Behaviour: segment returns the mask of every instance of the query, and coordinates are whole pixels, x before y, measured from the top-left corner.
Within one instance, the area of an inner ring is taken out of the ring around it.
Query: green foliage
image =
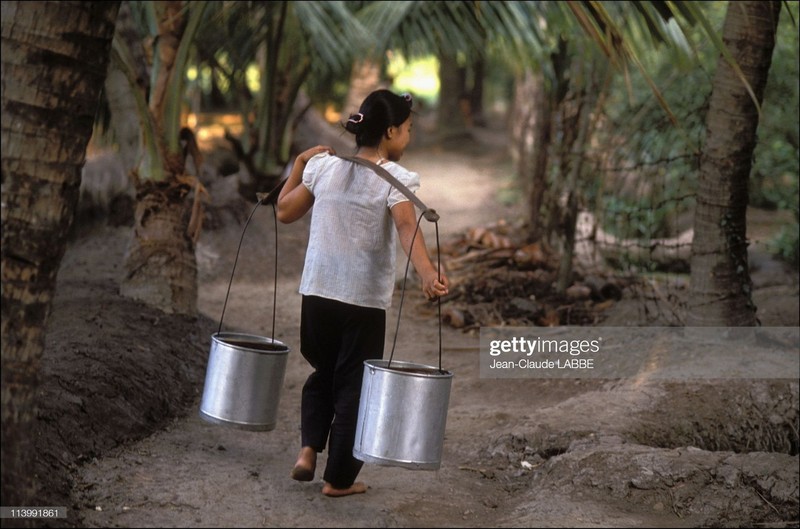
[[[213,108],[238,110],[247,125],[241,138],[236,139],[242,146],[244,162],[261,186],[270,186],[289,160],[293,118],[302,86],[313,100],[324,107],[328,102],[341,100],[346,92],[346,81],[352,61],[374,47],[374,38],[360,23],[351,10],[360,8],[358,2],[277,2],[215,2],[206,21],[204,38],[197,40],[196,69],[198,73],[194,87],[213,103]]]
[[[799,3],[785,3],[779,24],[777,40],[762,108],[763,114],[758,130],[759,142],[755,151],[755,159],[750,186],[750,200],[752,205],[764,208],[798,210],[798,175],[800,171],[800,161],[797,156],[800,145],[798,118],[800,69],[798,65],[799,41],[797,30]]]
[[[780,232],[775,239],[770,242],[769,246],[772,252],[779,258],[785,261],[797,269],[800,264],[800,257],[798,249],[800,244],[800,223],[796,222],[782,227]]]
[[[798,60],[800,44],[797,31],[798,17],[800,6],[797,2],[786,2],[779,22],[778,35],[762,110],[763,114],[758,130],[759,142],[754,153],[755,159],[750,182],[750,201],[752,205],[763,208],[793,211],[796,223],[782,226],[780,234],[769,244],[775,255],[796,267],[800,261],[799,253],[800,191],[798,180],[800,173],[800,161],[798,154],[800,147],[798,117],[799,113],[799,91],[800,70]]]
[[[679,123],[673,126],[651,92],[645,80],[634,76],[617,76],[598,134],[600,154],[604,155],[599,178],[604,180],[600,197],[590,195],[600,206],[603,229],[622,237],[670,237],[689,226],[685,221],[675,224],[678,218],[689,218],[693,212],[699,156],[705,135],[705,122],[714,69],[719,56],[718,50],[698,33],[690,33],[690,41],[698,63],[686,66],[669,48],[655,48],[641,57]],[[798,3],[787,3],[781,17],[778,38],[763,106],[750,190],[750,204],[757,207],[798,211],[798,78]],[[795,265],[798,258],[798,226],[794,224],[785,227],[772,244],[773,252]],[[704,11],[713,26],[721,27],[726,7],[725,3],[709,3]]]
[[[333,105],[333,107],[341,111],[345,104],[348,96],[350,77],[349,73],[331,71],[309,76],[304,85],[305,92],[309,97],[312,103],[319,111],[324,112],[327,105]]]
[[[599,178],[605,179],[600,197],[590,197],[599,200],[602,210],[603,228],[620,237],[672,237],[686,228],[685,223],[678,223],[678,219],[691,213],[695,203],[690,198],[696,190],[699,155],[705,130],[705,119],[712,80],[704,68],[678,69],[669,50],[661,49],[648,59],[661,61],[651,73],[678,122],[677,127],[672,123],[644,80],[634,77],[626,87],[625,78],[617,77],[605,108],[605,116],[597,135],[600,144],[598,155],[604,159]]]
[[[604,204],[604,217],[606,221],[604,228],[609,232],[621,238],[637,238],[648,239],[668,235],[667,218],[667,212],[665,208],[654,209],[646,207],[647,204],[641,201],[634,201],[612,196],[607,199]]]

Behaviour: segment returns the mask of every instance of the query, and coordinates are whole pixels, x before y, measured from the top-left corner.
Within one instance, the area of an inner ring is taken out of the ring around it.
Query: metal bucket
[[[247,430],[267,431],[275,429],[278,404],[290,349],[287,345],[272,338],[233,332],[220,332],[243,239],[248,226],[259,206],[272,200],[275,229],[275,259],[272,322],[272,336],[275,336],[277,293],[277,280],[278,246],[277,219],[274,200],[280,188],[268,195],[260,196],[242,231],[220,319],[218,332],[211,335],[211,345],[199,415],[206,421]]]
[[[434,470],[440,467],[449,397],[453,374],[427,365],[405,362],[378,360],[367,360],[365,364],[353,456],[363,462],[387,466],[397,466],[418,470]]]
[[[247,334],[227,332],[223,333],[213,333],[200,412],[200,417],[209,422],[226,425],[247,430],[267,431],[275,428],[277,412],[289,350],[285,344],[270,338]]]

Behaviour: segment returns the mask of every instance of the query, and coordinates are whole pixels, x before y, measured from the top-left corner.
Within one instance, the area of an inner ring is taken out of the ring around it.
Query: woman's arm
[[[284,223],[291,223],[301,218],[309,211],[313,204],[314,198],[310,191],[302,183],[303,172],[308,161],[314,156],[322,152],[335,153],[331,147],[320,145],[307,150],[298,155],[287,180],[278,197],[276,211],[278,220]]]
[[[449,280],[443,272],[437,271],[428,254],[423,234],[421,229],[414,235],[417,225],[414,206],[410,201],[403,201],[391,207],[391,213],[400,238],[401,245],[413,264],[415,269],[422,279],[422,291],[428,299],[433,299],[447,294],[449,290]],[[413,239],[413,248],[410,247]]]

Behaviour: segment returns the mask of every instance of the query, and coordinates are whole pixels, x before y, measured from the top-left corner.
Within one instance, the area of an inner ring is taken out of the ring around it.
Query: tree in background
[[[135,166],[127,168],[134,181],[136,196],[133,233],[126,254],[120,290],[122,295],[145,302],[168,313],[192,314],[196,311],[197,289],[197,267],[194,246],[201,230],[203,188],[196,176],[187,171],[187,154],[193,154],[196,168],[201,167],[198,149],[185,149],[180,139],[192,144],[191,134],[181,139],[181,113],[185,89],[185,70],[192,42],[201,25],[208,2],[157,1],[153,2],[131,2],[131,15],[123,17],[113,43],[113,69],[106,87],[116,128],[122,137],[140,137],[140,142],[131,141],[123,144],[122,149],[133,148],[136,152],[123,154],[123,160],[135,160]],[[125,108],[135,108],[138,112],[123,114]]]
[[[358,10],[357,16],[372,33],[382,38],[375,47],[361,51],[372,55],[390,47],[413,53],[422,50],[450,57],[459,53],[479,56],[486,51],[486,43],[502,42],[512,53],[508,56],[523,64],[548,65],[551,61],[570,56],[558,51],[558,36],[569,33],[579,25],[621,72],[633,63],[644,73],[634,48],[648,45],[625,35],[603,4],[570,3],[553,6],[518,2],[496,3],[376,2]],[[309,51],[296,55],[305,38],[323,33],[309,30],[337,25],[311,21],[329,19],[332,15],[313,3],[290,5],[281,2],[254,6],[252,11],[229,13],[224,10],[219,13],[230,21],[242,19],[260,21],[255,28],[233,24],[219,45],[232,67],[231,80],[241,79],[244,65],[258,59],[261,66],[261,90],[246,114],[246,121],[252,118],[252,134],[242,144],[250,176],[255,180],[245,187],[247,194],[269,188],[277,179],[289,158],[292,114],[299,89],[311,70],[308,61]],[[531,218],[535,227],[566,234],[562,246],[567,254],[572,250],[577,205],[581,202],[574,191],[569,207],[559,211],[557,188],[553,189],[545,203],[546,180],[539,173],[533,177]],[[703,16],[697,8],[679,1],[673,11],[658,4],[638,4],[636,8],[616,7],[615,15],[637,14],[638,28],[646,27],[655,36],[665,40],[670,33],[664,30],[665,21],[679,15],[694,22]],[[566,157],[543,155],[547,145],[535,145],[539,152],[530,166],[547,172],[549,167],[563,167],[558,182],[580,182],[580,172],[572,177],[562,171],[568,167],[580,167],[580,163],[552,165]],[[546,100],[552,105],[568,85],[580,92],[575,75],[563,76],[571,82],[558,84],[558,75],[552,75],[550,83],[544,85],[552,95]],[[149,280],[136,282],[146,291],[154,292],[159,265],[151,276],[139,273],[147,268],[135,263],[129,270]],[[563,134],[550,133],[541,138],[577,139],[580,128],[562,118]],[[453,111],[456,106],[440,102],[440,108],[450,108],[450,114],[439,116],[451,127],[458,130],[461,114]],[[584,147],[559,145],[552,152],[581,152]],[[567,282],[571,259],[564,259],[561,277]],[[293,9],[309,9],[303,16],[293,17]],[[655,95],[660,98],[657,88],[648,78]],[[348,32],[348,41],[353,41],[354,32]],[[583,138],[591,138],[591,131],[587,131]],[[560,116],[551,108],[550,116]],[[583,80],[597,77],[585,74]],[[458,90],[443,90],[450,95]],[[495,52],[501,48],[492,43]],[[590,86],[587,94],[596,89]],[[317,20],[313,13],[321,13]],[[582,39],[571,37],[576,43]]]
[[[99,90],[103,83],[118,2],[2,2],[3,69],[2,252],[3,499],[10,504],[27,505],[31,490],[27,448],[44,333],[59,266],[74,211],[83,160]],[[778,2],[731,2],[723,34],[735,60],[721,60],[714,87],[715,102],[708,114],[709,147],[704,156],[703,180],[696,229],[698,240],[692,279],[695,315],[701,324],[748,325],[754,321],[749,295],[744,236],[746,195],[741,186],[749,174],[758,115],[756,110],[766,81],[780,6]],[[151,242],[145,236],[130,254],[157,259],[153,264],[141,258],[142,267],[130,266],[131,273],[150,267],[152,280],[171,256],[162,232],[167,230],[183,246],[190,224],[185,202],[193,192],[196,200],[201,190],[183,171],[183,152],[180,142],[181,66],[190,52],[191,39],[185,39],[204,18],[198,11],[205,3],[157,2],[152,7],[164,10],[149,19],[151,35],[158,35],[154,56],[158,64],[148,90],[138,101],[147,146],[156,146],[141,160],[139,177],[149,179],[142,199],[137,222],[144,226],[150,218],[164,218],[161,229],[152,224],[139,232],[156,234]],[[519,55],[545,57],[555,49],[551,45],[563,28],[543,26],[535,10],[550,4],[527,2],[430,2],[443,8],[428,15],[405,20],[401,15],[429,2],[395,2],[353,3],[369,13],[375,33],[388,39],[400,36],[410,48],[418,40],[454,50],[475,50],[503,34]],[[280,21],[293,8],[305,9],[298,42],[308,39],[317,44],[308,54],[336,52],[338,43],[350,43],[353,34],[332,32],[341,39],[324,40],[330,21],[324,9],[341,3],[296,2],[259,3]],[[258,112],[259,141],[253,143],[269,149],[286,149],[286,136],[275,128],[269,129],[273,140],[266,140],[267,128],[285,124],[289,98],[269,99],[280,94],[293,94],[295,84],[265,68],[261,86],[270,95]],[[614,26],[596,2],[557,3],[561,9],[569,9],[610,57],[619,55],[618,32],[604,32]],[[632,9],[675,9],[671,16],[687,19],[698,11],[691,3],[641,2]],[[279,50],[269,50],[269,43],[283,43],[280,22],[259,47],[281,64]],[[718,140],[728,129],[741,132],[724,146],[732,150],[721,152]],[[742,119],[732,122],[719,118],[727,104]],[[128,68],[127,82],[138,87],[138,69]],[[191,264],[190,253],[181,245],[179,262]],[[117,62],[124,65],[129,57],[118,47]],[[192,286],[189,276],[178,274],[180,284]],[[249,3],[214,3],[222,9]],[[726,72],[729,64],[741,64],[743,75],[735,69]],[[278,166],[264,150],[265,165]],[[175,308],[180,311],[193,303],[181,301]],[[642,11],[648,23],[658,19]],[[181,221],[173,220],[174,211],[180,211]],[[164,111],[173,117],[159,122]],[[38,91],[29,88],[38,82],[43,83]],[[193,299],[188,291],[180,299]]]
[[[522,37],[522,42],[530,42],[530,29],[520,27],[520,20],[513,21],[513,15],[520,2],[475,2],[399,1],[374,1],[358,11],[357,15],[367,29],[376,36],[376,51],[383,53],[389,49],[409,59],[432,55],[438,56],[440,85],[436,125],[438,136],[443,139],[468,136],[469,120],[482,120],[482,99],[482,88],[485,58],[494,34],[507,31],[509,41]]]
[[[782,227],[777,235],[769,244],[769,248],[778,257],[790,265],[797,271],[800,264],[800,162],[797,155],[800,150],[800,128],[796,111],[800,100],[800,63],[797,59],[800,48],[800,36],[797,31],[797,21],[800,16],[800,3],[786,3],[787,12],[781,17],[775,49],[764,99],[758,133],[759,140],[754,155],[754,165],[750,180],[749,201],[752,206],[770,210],[787,211],[793,213],[793,220]]]
[[[80,176],[106,71],[119,2],[27,2],[5,1],[2,5],[2,295],[2,497],[4,506],[36,505],[37,497],[32,472],[34,456],[31,436],[33,423],[36,419],[35,400],[46,326],[52,303],[57,273],[66,248],[67,236],[77,204]]]
[[[714,78],[710,105],[707,117],[707,133],[700,164],[691,270],[691,295],[687,324],[697,326],[751,326],[757,323],[752,296],[752,282],[749,274],[746,233],[746,212],[748,204],[748,188],[764,91],[769,73],[782,3],[775,1],[744,1],[729,3],[722,32],[722,39],[731,56],[721,55]]]
[[[240,193],[255,202],[257,192],[272,189],[289,161],[289,142],[297,113],[295,105],[300,88],[312,71],[342,62],[358,31],[340,31],[332,20],[350,20],[349,14],[340,3],[303,2],[227,3],[165,1],[130,2],[131,17],[126,17],[114,42],[114,67],[125,75],[112,77],[118,82],[108,85],[109,101],[135,101],[136,114],[120,128],[137,130],[141,141],[128,144],[140,149],[132,172],[137,192],[134,232],[126,256],[121,293],[170,313],[192,314],[196,311],[197,289],[197,264],[194,248],[202,227],[203,205],[207,192],[195,174],[190,174],[189,155],[193,158],[195,173],[203,161],[191,131],[184,125],[183,110],[186,105],[186,75],[189,63],[209,67],[226,82],[248,125],[243,142],[233,138],[247,169],[240,179]],[[254,63],[259,69],[258,89],[252,94],[246,82],[247,68]],[[122,114],[122,106],[110,109],[112,116]]]
[[[211,70],[211,78],[223,78],[232,107],[241,114],[245,129],[240,137],[226,134],[245,170],[240,179],[240,193],[248,200],[255,201],[255,193],[268,191],[276,185],[291,159],[291,142],[297,122],[308,107],[300,99],[301,89],[311,76],[326,77],[332,72],[348,72],[359,55],[366,55],[373,44],[370,34],[363,28],[355,14],[359,3],[337,2],[279,2],[256,2],[214,3],[215,28],[198,41],[197,66]],[[255,65],[258,73],[255,89],[247,80],[248,70]]]
[[[684,24],[701,25],[705,35],[721,53],[712,88],[712,101],[707,118],[707,135],[702,149],[694,233],[690,308],[687,323],[691,325],[734,326],[755,324],[747,257],[746,225],[747,191],[760,115],[759,107],[768,75],[781,5],[774,2],[730,2],[721,40],[702,12],[704,6],[685,2],[667,4],[646,2],[616,6],[623,9],[609,14],[611,7],[603,3],[573,2],[566,4],[587,34],[591,36],[614,64],[623,69],[629,64],[636,65],[646,74],[635,51],[651,45],[642,39],[645,34],[656,40],[671,41],[674,29],[667,29],[666,22],[673,18]],[[527,116],[533,123],[527,127],[516,127],[526,136],[517,138],[525,170],[540,172],[523,175],[532,181],[530,223],[536,238],[545,236],[548,218],[541,213],[557,207],[552,198],[542,199],[540,194],[548,192],[548,174],[558,148],[542,141],[555,141],[552,106],[558,99],[557,75],[550,75],[550,63],[541,55],[539,65],[544,75],[537,101],[543,102],[544,112],[539,113],[535,107],[515,113],[519,116]],[[662,97],[653,81],[647,78],[654,95]],[[636,32],[624,31],[625,27],[638,28]],[[570,228],[556,224],[569,235]],[[547,17],[548,24],[561,19]],[[526,98],[518,98],[524,105]]]

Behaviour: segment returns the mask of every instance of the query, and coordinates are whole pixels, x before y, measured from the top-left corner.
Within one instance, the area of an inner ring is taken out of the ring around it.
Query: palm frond
[[[179,138],[181,106],[184,97],[185,81],[184,73],[187,67],[190,49],[196,39],[201,20],[203,19],[208,2],[204,1],[198,1],[190,3],[189,18],[176,55],[173,78],[169,86],[165,108],[164,131],[168,152],[175,153],[180,151]]]
[[[336,70],[349,67],[354,57],[374,48],[376,40],[349,9],[346,2],[329,2],[298,1],[289,3],[310,46],[310,52],[322,60],[313,62],[316,68]]]
[[[159,147],[158,149],[159,140],[156,127],[151,115],[145,95],[138,85],[136,79],[136,69],[133,64],[130,52],[122,41],[115,38],[112,42],[112,46],[110,58],[113,63],[126,77],[131,94],[135,99],[140,124],[142,132],[142,145],[144,150],[139,166],[142,170],[140,176],[157,181],[161,181],[165,178],[163,161]]]
[[[696,5],[692,2],[670,2],[669,5],[674,3],[686,20],[694,20],[704,29],[705,33],[725,60],[731,67],[736,75],[744,85],[754,104],[760,119],[762,111],[758,99],[740,67],[722,40],[719,32],[712,27],[707,17],[703,15],[701,6]]]

